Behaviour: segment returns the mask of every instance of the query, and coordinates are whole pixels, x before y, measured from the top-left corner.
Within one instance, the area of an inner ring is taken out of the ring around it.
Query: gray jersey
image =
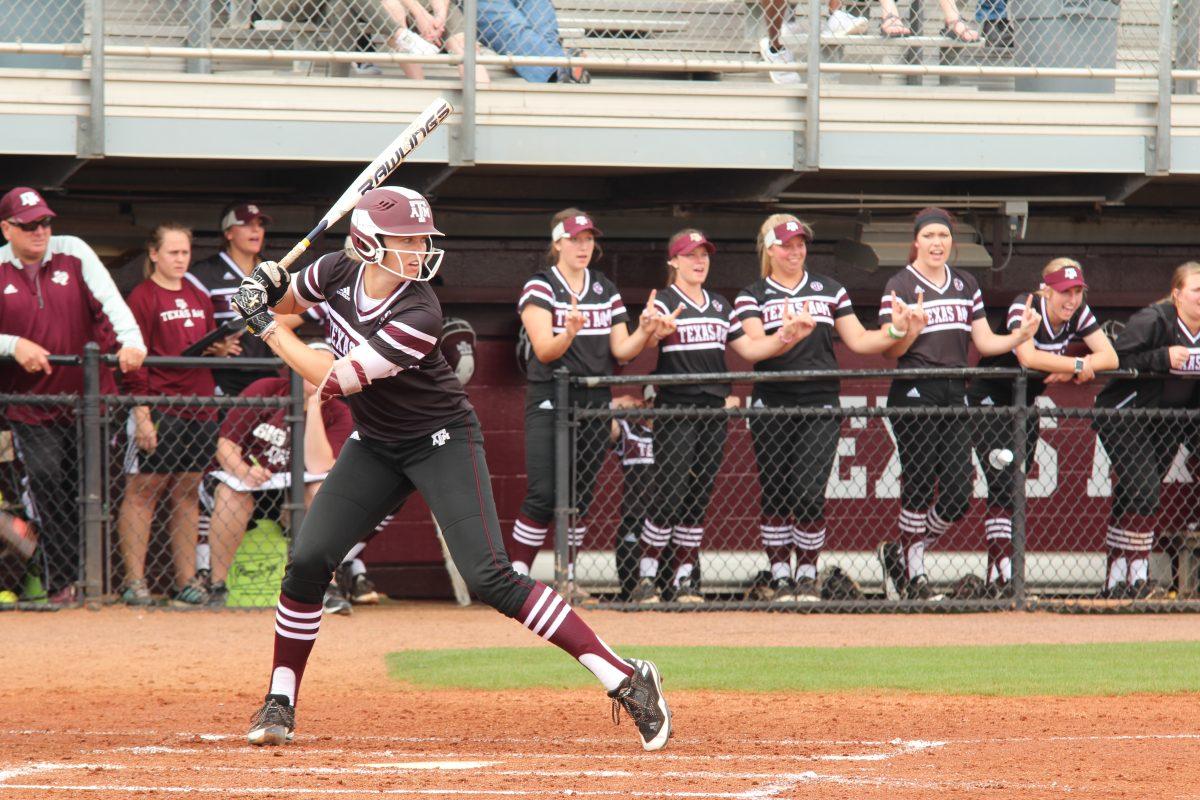
[[[900,300],[910,305],[917,303],[917,288],[923,289],[925,310],[928,316],[928,322],[906,353],[898,359],[898,368],[966,368],[973,321],[986,317],[976,278],[966,272],[946,266],[945,282],[939,287],[918,273],[911,264],[891,277],[887,283],[881,301],[879,320],[881,326],[892,322],[892,292]]]
[[[306,308],[324,302],[326,306],[330,344],[340,358],[354,351],[356,358],[362,358],[368,374],[379,375],[360,392],[347,396],[357,430],[371,438],[386,441],[398,441],[435,433],[470,416],[473,410],[458,379],[441,353],[442,313],[437,296],[427,282],[403,281],[389,297],[379,300],[367,297],[362,286],[365,266],[341,253],[332,253],[318,259],[293,278],[292,293]]]
[[[520,314],[529,304],[544,309],[552,314],[552,331],[556,335],[564,331],[566,318],[571,309],[573,295],[585,323],[561,359],[546,365],[534,357],[528,364],[527,375],[529,382],[545,382],[553,380],[553,372],[563,366],[574,376],[606,376],[612,374],[614,363],[610,346],[610,335],[613,326],[627,323],[628,315],[617,288],[602,274],[590,269],[586,271],[582,291],[576,296],[558,269],[553,266],[529,278],[523,288],[517,309]]]

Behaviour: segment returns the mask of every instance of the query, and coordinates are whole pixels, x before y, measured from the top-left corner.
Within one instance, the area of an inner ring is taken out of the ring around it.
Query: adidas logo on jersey
[[[350,300],[351,298],[350,290],[348,286],[344,286],[338,290],[336,294],[346,300]]]
[[[907,392],[906,396],[910,398],[919,399],[921,396],[919,391],[915,386]]]
[[[3,294],[7,295],[14,294],[18,293],[18,289],[14,285],[10,283],[4,288]]]

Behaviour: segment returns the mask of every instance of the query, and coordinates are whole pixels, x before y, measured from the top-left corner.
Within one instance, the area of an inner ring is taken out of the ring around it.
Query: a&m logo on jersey
[[[599,283],[593,283],[593,290],[594,294],[598,295],[602,295],[603,289]]]
[[[447,430],[444,428],[431,435],[432,445],[435,447],[441,447],[449,440],[450,436]]]
[[[964,287],[964,282],[960,279],[956,278],[953,282],[954,289],[957,291],[962,291]]]
[[[68,283],[69,276],[67,272],[63,270],[55,270],[52,274],[51,281],[57,285],[64,286]]]
[[[28,191],[20,194],[19,198],[22,205],[31,207],[39,205],[39,197],[36,192]]]
[[[410,217],[422,223],[431,217],[431,210],[427,201],[423,199],[410,199]]]
[[[810,286],[812,290],[817,292],[822,291],[824,287],[822,283],[818,281],[813,281]]]
[[[723,308],[722,304],[718,301],[714,301],[713,304],[714,309],[718,312],[722,312]]]

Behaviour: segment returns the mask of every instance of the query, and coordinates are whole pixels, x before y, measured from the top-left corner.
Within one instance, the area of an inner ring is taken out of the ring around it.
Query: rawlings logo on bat
[[[431,118],[404,141],[400,145],[397,149],[380,164],[367,180],[358,186],[358,193],[363,196],[369,191],[377,187],[398,167],[400,163],[422,143],[451,113],[451,107],[444,102]]]

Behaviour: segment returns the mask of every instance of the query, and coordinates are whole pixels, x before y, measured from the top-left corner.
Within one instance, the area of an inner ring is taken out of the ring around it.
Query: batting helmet
[[[350,226],[350,240],[355,252],[364,262],[381,265],[387,252],[394,252],[400,255],[418,254],[423,257],[417,276],[403,275],[385,267],[390,272],[409,279],[427,281],[433,278],[440,266],[444,251],[433,246],[431,237],[444,235],[434,227],[432,211],[428,202],[421,194],[403,187],[381,187],[367,192],[357,203],[351,215]],[[419,251],[395,250],[384,246],[383,235],[411,237],[424,236],[427,242],[426,249]]]
[[[472,326],[464,319],[453,317],[446,317],[443,321],[443,332],[440,347],[442,353],[462,384],[466,385],[473,375],[475,367],[475,348],[476,334]]]

